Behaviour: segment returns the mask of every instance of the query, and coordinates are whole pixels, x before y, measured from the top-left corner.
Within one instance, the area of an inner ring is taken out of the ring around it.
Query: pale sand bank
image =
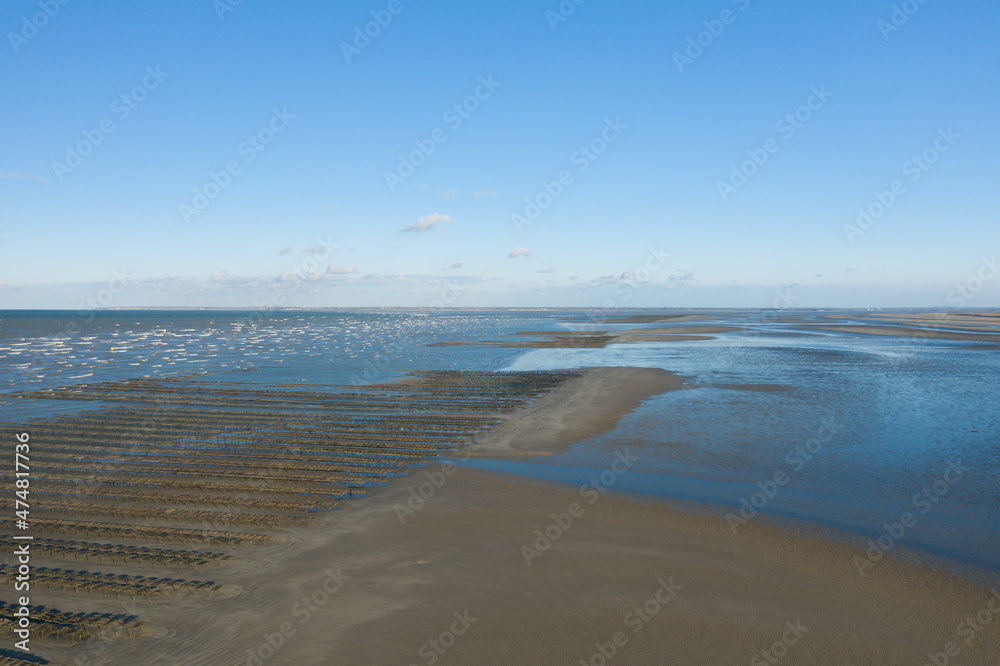
[[[802,329],[821,331],[827,330],[832,331],[873,335],[962,341],[1000,342],[1000,334],[981,333],[948,331],[937,329],[921,329],[892,326],[858,325],[825,325],[821,326],[801,326]]]
[[[620,418],[635,409],[644,400],[653,395],[681,388],[683,379],[667,371],[651,368],[609,367],[587,369],[583,376],[568,381],[558,390],[546,394],[524,409],[506,418],[498,428],[479,438],[465,450],[470,456],[485,457],[544,455],[560,451],[572,442],[601,433],[614,427]]]

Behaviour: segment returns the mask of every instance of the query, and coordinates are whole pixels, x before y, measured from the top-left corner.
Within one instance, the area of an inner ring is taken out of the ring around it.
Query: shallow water
[[[603,366],[659,367],[683,375],[693,388],[653,397],[610,432],[579,443],[542,463],[474,463],[482,466],[581,484],[608,468],[615,451],[626,445],[637,459],[628,472],[617,476],[612,489],[716,503],[738,511],[742,500],[757,503],[763,512],[806,519],[876,537],[908,511],[917,521],[903,536],[904,544],[1000,570],[1000,400],[998,351],[970,343],[825,332],[794,335],[790,325],[747,320],[740,314],[717,316],[711,322],[747,327],[707,341],[622,344],[600,349],[514,349],[478,346],[427,346],[435,342],[492,338],[525,330],[582,330],[589,312],[185,312],[103,312],[82,316],[75,313],[0,312],[0,407],[5,422],[96,407],[93,403],[4,399],[12,391],[150,376],[199,375],[202,379],[307,386],[385,381],[417,369],[527,370]],[[591,328],[634,328],[642,326],[594,324]],[[769,385],[768,391],[744,390],[743,385]],[[770,485],[781,472],[786,483]],[[928,487],[931,499],[916,497]]]

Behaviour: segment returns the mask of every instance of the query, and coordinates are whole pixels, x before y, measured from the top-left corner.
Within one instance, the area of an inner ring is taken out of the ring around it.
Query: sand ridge
[[[531,456],[550,454],[561,450],[571,443],[611,429],[621,417],[635,409],[643,400],[663,392],[681,389],[683,382],[682,378],[667,371],[653,368],[606,367],[587,369],[583,376],[568,380],[562,388],[544,395],[522,410],[506,417],[501,425],[486,435],[480,436],[464,451],[474,457]]]

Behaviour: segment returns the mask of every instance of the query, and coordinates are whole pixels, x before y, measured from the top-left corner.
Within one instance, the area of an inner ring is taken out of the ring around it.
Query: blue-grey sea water
[[[14,391],[141,377],[197,375],[201,379],[309,386],[385,381],[419,369],[528,370],[603,366],[640,366],[666,369],[685,377],[689,388],[652,397],[611,430],[540,462],[479,462],[479,466],[581,484],[611,465],[615,451],[626,445],[637,459],[631,470],[615,479],[613,489],[705,502],[727,507],[734,513],[780,473],[788,480],[762,506],[763,513],[798,518],[876,538],[908,512],[917,520],[901,540],[906,546],[1000,571],[1000,350],[989,344],[794,330],[794,325],[763,321],[742,313],[715,315],[711,323],[732,323],[744,328],[701,341],[622,344],[583,349],[530,349],[475,345],[438,346],[431,343],[492,339],[526,330],[616,329],[593,323],[594,313],[558,311],[415,312],[388,310],[348,312],[182,312],[0,312],[0,420],[11,423],[42,415],[94,408],[94,403],[11,400],[3,396]]]

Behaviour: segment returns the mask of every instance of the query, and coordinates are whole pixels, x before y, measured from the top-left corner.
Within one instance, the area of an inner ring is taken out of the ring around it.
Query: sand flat
[[[947,331],[938,329],[920,329],[897,326],[855,325],[843,325],[825,326],[801,326],[802,329],[822,331],[824,330],[851,333],[885,336],[906,337],[947,340],[969,341],[1000,342],[1000,334]]]
[[[292,535],[285,543],[253,551],[253,559],[225,574],[255,590],[246,598],[149,607],[163,626],[163,634],[109,644],[106,663],[256,664],[248,650],[258,650],[286,621],[295,632],[284,639],[266,664],[423,664],[433,652],[437,664],[577,664],[620,631],[627,640],[619,649],[618,664],[745,664],[787,634],[787,622],[809,629],[788,648],[787,664],[924,664],[927,656],[954,640],[962,618],[988,606],[991,592],[978,583],[922,566],[886,558],[862,578],[853,561],[855,547],[758,523],[747,524],[735,535],[721,517],[675,510],[663,502],[606,494],[590,505],[577,489],[461,468],[402,523],[398,515],[422,476],[399,480],[311,530]],[[576,503],[583,512],[529,567],[522,550]],[[1000,627],[979,632],[971,646],[961,642],[962,663],[988,663],[1000,651]],[[680,589],[641,624],[633,609],[654,598],[663,581]],[[301,600],[318,592],[332,567],[344,581],[307,615]],[[443,653],[435,653],[429,642],[456,627],[456,613],[472,623]]]
[[[151,633],[131,640],[87,643],[74,648],[47,646],[47,655],[85,663],[201,665],[232,664],[511,664],[590,663],[599,650],[615,648],[615,664],[746,664],[774,645],[787,652],[783,663],[834,664],[921,664],[952,642],[966,664],[993,663],[1000,650],[1000,625],[986,626],[967,644],[957,632],[965,618],[988,607],[1000,580],[983,572],[978,579],[886,556],[862,577],[854,560],[862,549],[807,526],[790,529],[756,520],[734,531],[717,510],[685,510],[660,500],[607,493],[583,493],[579,488],[433,463],[325,516],[313,526],[281,530],[272,544],[238,551],[234,564],[211,572],[215,579],[240,593],[210,600],[181,597],[141,606]],[[568,381],[500,425],[495,440],[481,439],[478,452],[518,455],[558,449],[579,438],[605,430],[646,398],[679,387],[682,379],[664,371],[602,367]],[[90,598],[82,601],[96,610],[121,612],[119,601]],[[608,450],[608,467],[614,469],[616,453]]]
[[[537,399],[525,409],[505,418],[504,423],[487,435],[477,438],[474,444],[466,449],[469,455],[482,457],[529,456],[550,454],[564,449],[570,443],[605,431],[614,426],[621,417],[635,409],[643,400],[660,393],[682,388],[683,378],[663,370],[650,368],[589,368],[583,376],[569,380],[561,390],[554,391]]]

